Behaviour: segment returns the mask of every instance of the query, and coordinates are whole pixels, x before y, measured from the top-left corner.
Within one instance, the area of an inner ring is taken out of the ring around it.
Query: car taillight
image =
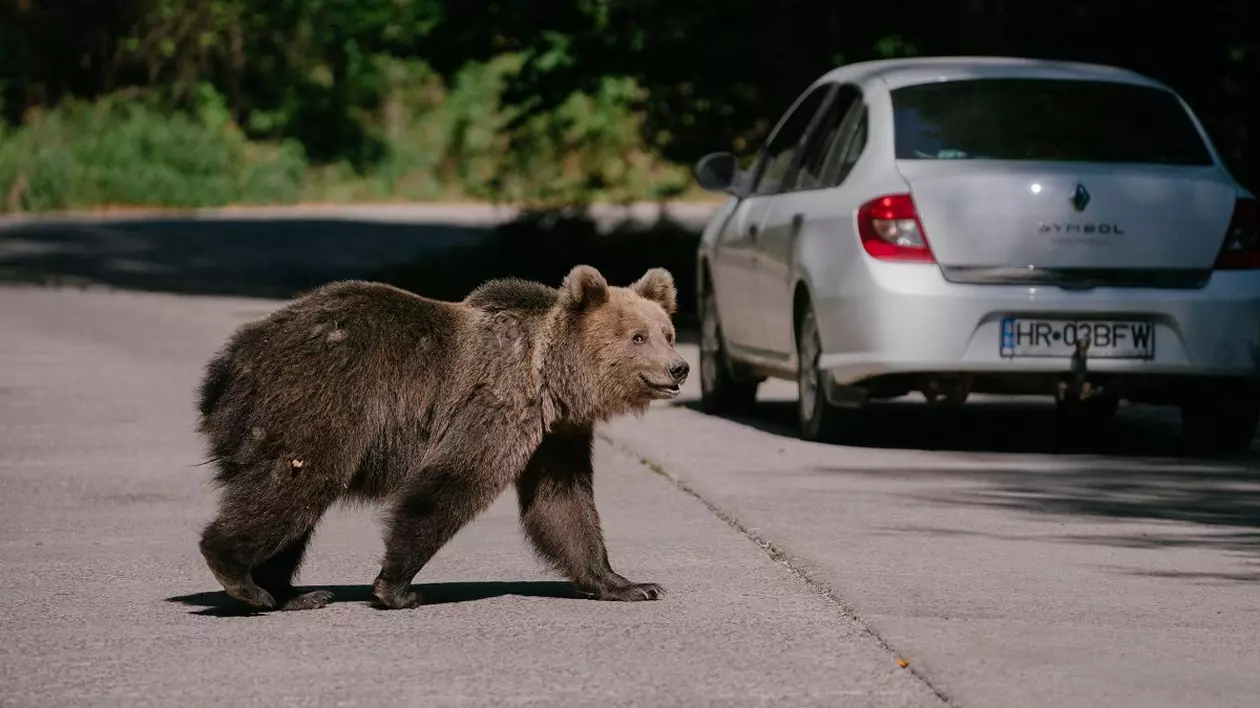
[[[1239,270],[1260,269],[1260,221],[1257,201],[1253,199],[1239,198],[1236,202],[1225,240],[1217,261],[1216,268],[1220,270]]]
[[[912,197],[908,194],[895,194],[879,197],[864,204],[858,210],[857,219],[859,235],[864,248],[870,256],[881,260],[919,262],[935,262]]]

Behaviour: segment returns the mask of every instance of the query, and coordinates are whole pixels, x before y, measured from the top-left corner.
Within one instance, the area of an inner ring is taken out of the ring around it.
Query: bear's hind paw
[[[374,584],[373,591],[381,607],[385,609],[412,609],[422,604],[422,600],[417,593],[409,591],[407,584],[400,587],[391,586],[378,579]]]

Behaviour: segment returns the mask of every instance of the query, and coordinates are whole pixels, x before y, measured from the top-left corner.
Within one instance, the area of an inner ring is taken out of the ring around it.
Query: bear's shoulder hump
[[[517,278],[503,278],[488,281],[474,289],[465,299],[465,304],[481,310],[495,312],[507,310],[534,311],[543,311],[551,309],[557,302],[559,297],[558,291],[541,283]]]

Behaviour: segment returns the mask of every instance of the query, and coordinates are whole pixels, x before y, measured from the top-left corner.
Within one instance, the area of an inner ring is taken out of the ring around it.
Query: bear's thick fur
[[[435,301],[379,282],[344,281],[322,286],[260,320],[240,327],[208,364],[199,389],[200,428],[217,468],[215,481],[222,489],[219,515],[204,529],[200,547],[208,566],[230,596],[257,608],[314,609],[333,599],[329,591],[297,592],[291,585],[313,531],[325,511],[336,501],[388,501],[391,505],[382,566],[372,589],[387,608],[409,608],[422,602],[409,588],[415,575],[454,534],[515,483],[523,529],[537,552],[588,594],[608,600],[656,599],[663,591],[654,583],[633,583],[611,570],[592,491],[593,426],[612,417],[645,412],[651,401],[676,396],[689,368],[674,348],[675,284],[669,271],[654,267],[628,287],[611,287],[592,266],[576,266],[558,289],[516,278],[486,282],[460,302]]]

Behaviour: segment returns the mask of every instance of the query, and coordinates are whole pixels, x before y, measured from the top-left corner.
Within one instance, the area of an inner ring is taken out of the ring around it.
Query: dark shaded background
[[[1239,178],[1254,188],[1257,171],[1256,125],[1260,125],[1260,101],[1247,100],[1260,86],[1260,36],[1254,3],[1243,0],[1205,0],[1194,4],[1101,0],[939,0],[935,2],[866,2],[715,0],[497,0],[475,3],[429,0],[7,0],[0,1],[0,88],[5,116],[16,124],[31,107],[53,104],[67,95],[86,97],[126,87],[163,87],[175,101],[193,96],[197,82],[209,82],[222,91],[238,121],[265,110],[284,115],[250,131],[300,138],[312,160],[348,158],[361,165],[381,158],[384,147],[353,116],[380,105],[382,77],[370,58],[377,55],[422,58],[449,80],[471,61],[516,51],[525,63],[508,88],[508,101],[539,112],[556,106],[576,90],[596,90],[608,76],[633,76],[645,90],[637,99],[648,117],[642,129],[650,144],[670,158],[688,163],[707,151],[731,148],[747,157],[792,99],[817,75],[839,64],[873,58],[914,55],[985,54],[1102,62],[1141,71],[1173,86],[1199,112]]]

